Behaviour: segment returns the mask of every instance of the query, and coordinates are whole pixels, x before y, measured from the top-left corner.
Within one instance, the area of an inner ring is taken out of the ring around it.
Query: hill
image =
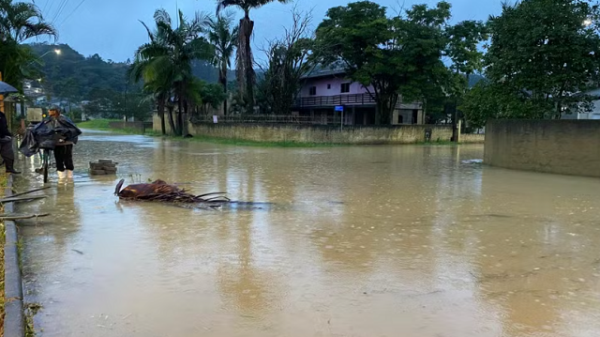
[[[139,86],[129,82],[126,75],[130,62],[116,62],[104,59],[98,54],[86,57],[76,51],[66,44],[55,45],[45,44],[31,44],[32,51],[42,58],[43,64],[38,68],[43,75],[42,86],[48,95],[55,98],[66,98],[74,101],[91,99],[95,92],[103,91],[126,92],[139,90]],[[209,83],[216,83],[218,79],[218,70],[206,61],[195,61],[193,65],[193,75]],[[235,72],[230,70],[228,76],[232,81],[235,77]],[[54,53],[56,49],[60,50],[60,54]]]
[[[31,47],[34,52],[41,57],[43,63],[40,68],[43,77],[42,85],[48,95],[54,97],[67,98],[77,100],[84,100],[88,98],[91,91],[95,89],[113,90],[118,92],[125,91],[129,85],[126,75],[128,65],[124,63],[116,63],[109,60],[105,61],[97,54],[85,57],[65,44],[58,45],[38,44],[32,44]],[[56,54],[53,50],[60,50],[60,54]]]

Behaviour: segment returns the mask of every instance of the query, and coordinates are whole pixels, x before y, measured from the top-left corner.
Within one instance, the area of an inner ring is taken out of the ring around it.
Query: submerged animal
[[[169,184],[162,180],[157,180],[151,183],[144,183],[128,185],[123,189],[121,189],[124,183],[124,178],[116,185],[115,191],[115,195],[121,199],[130,200],[138,200],[159,201],[189,203],[226,203],[231,200],[224,196],[225,192],[217,192],[200,195],[194,195],[186,192],[175,185]]]

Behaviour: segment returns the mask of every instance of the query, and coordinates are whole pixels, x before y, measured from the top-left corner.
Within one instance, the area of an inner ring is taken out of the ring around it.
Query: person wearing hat
[[[8,126],[8,122],[4,111],[0,110],[0,155],[4,161],[6,170],[6,173],[18,174],[22,173],[14,169],[15,155],[13,149],[13,134],[9,130]]]
[[[60,108],[54,106],[49,109],[49,114],[50,120],[56,124],[68,125],[76,130],[76,135],[67,136],[63,135],[59,138],[54,149],[54,154],[59,180],[67,179],[72,180],[74,167],[73,158],[73,146],[77,141],[77,137],[82,132],[76,128],[72,121],[65,116],[61,115]]]

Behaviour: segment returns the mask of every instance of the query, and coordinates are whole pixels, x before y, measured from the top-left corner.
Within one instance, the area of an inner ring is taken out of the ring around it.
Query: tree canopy
[[[469,100],[464,103],[464,110],[470,120],[479,120],[490,118],[560,118],[564,114],[588,111],[591,107],[591,97],[586,94],[589,89],[597,87],[600,70],[599,8],[587,0],[524,0],[514,5],[504,4],[501,16],[490,17],[489,24],[491,39],[488,51],[485,57],[485,73],[490,81],[488,85],[480,87],[468,96]]]
[[[343,6],[331,8],[327,13],[327,17],[317,28],[317,45],[323,56],[321,62],[325,64],[342,63],[349,78],[367,88],[377,103],[377,123],[390,124],[391,114],[396,107],[399,94],[406,100],[423,99],[436,94],[440,94],[447,70],[441,59],[446,43],[444,28],[450,16],[450,4],[442,1],[432,8],[425,5],[416,5],[397,16],[387,17],[386,8],[371,1],[360,1]]]

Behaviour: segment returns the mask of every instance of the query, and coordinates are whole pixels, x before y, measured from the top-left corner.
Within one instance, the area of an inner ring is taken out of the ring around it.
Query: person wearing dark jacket
[[[49,111],[50,121],[55,124],[57,130],[61,128],[61,125],[69,125],[74,131],[74,135],[72,132],[68,133],[62,133],[59,138],[54,149],[54,153],[59,180],[67,179],[72,180],[74,167],[73,158],[73,145],[77,143],[77,139],[81,132],[78,128],[76,128],[72,121],[65,116],[61,115],[60,109],[56,107],[52,107]]]
[[[19,174],[21,172],[14,170],[15,155],[13,149],[13,134],[9,131],[8,126],[8,122],[5,114],[2,110],[0,113],[0,155],[4,161],[6,170],[6,173]]]

